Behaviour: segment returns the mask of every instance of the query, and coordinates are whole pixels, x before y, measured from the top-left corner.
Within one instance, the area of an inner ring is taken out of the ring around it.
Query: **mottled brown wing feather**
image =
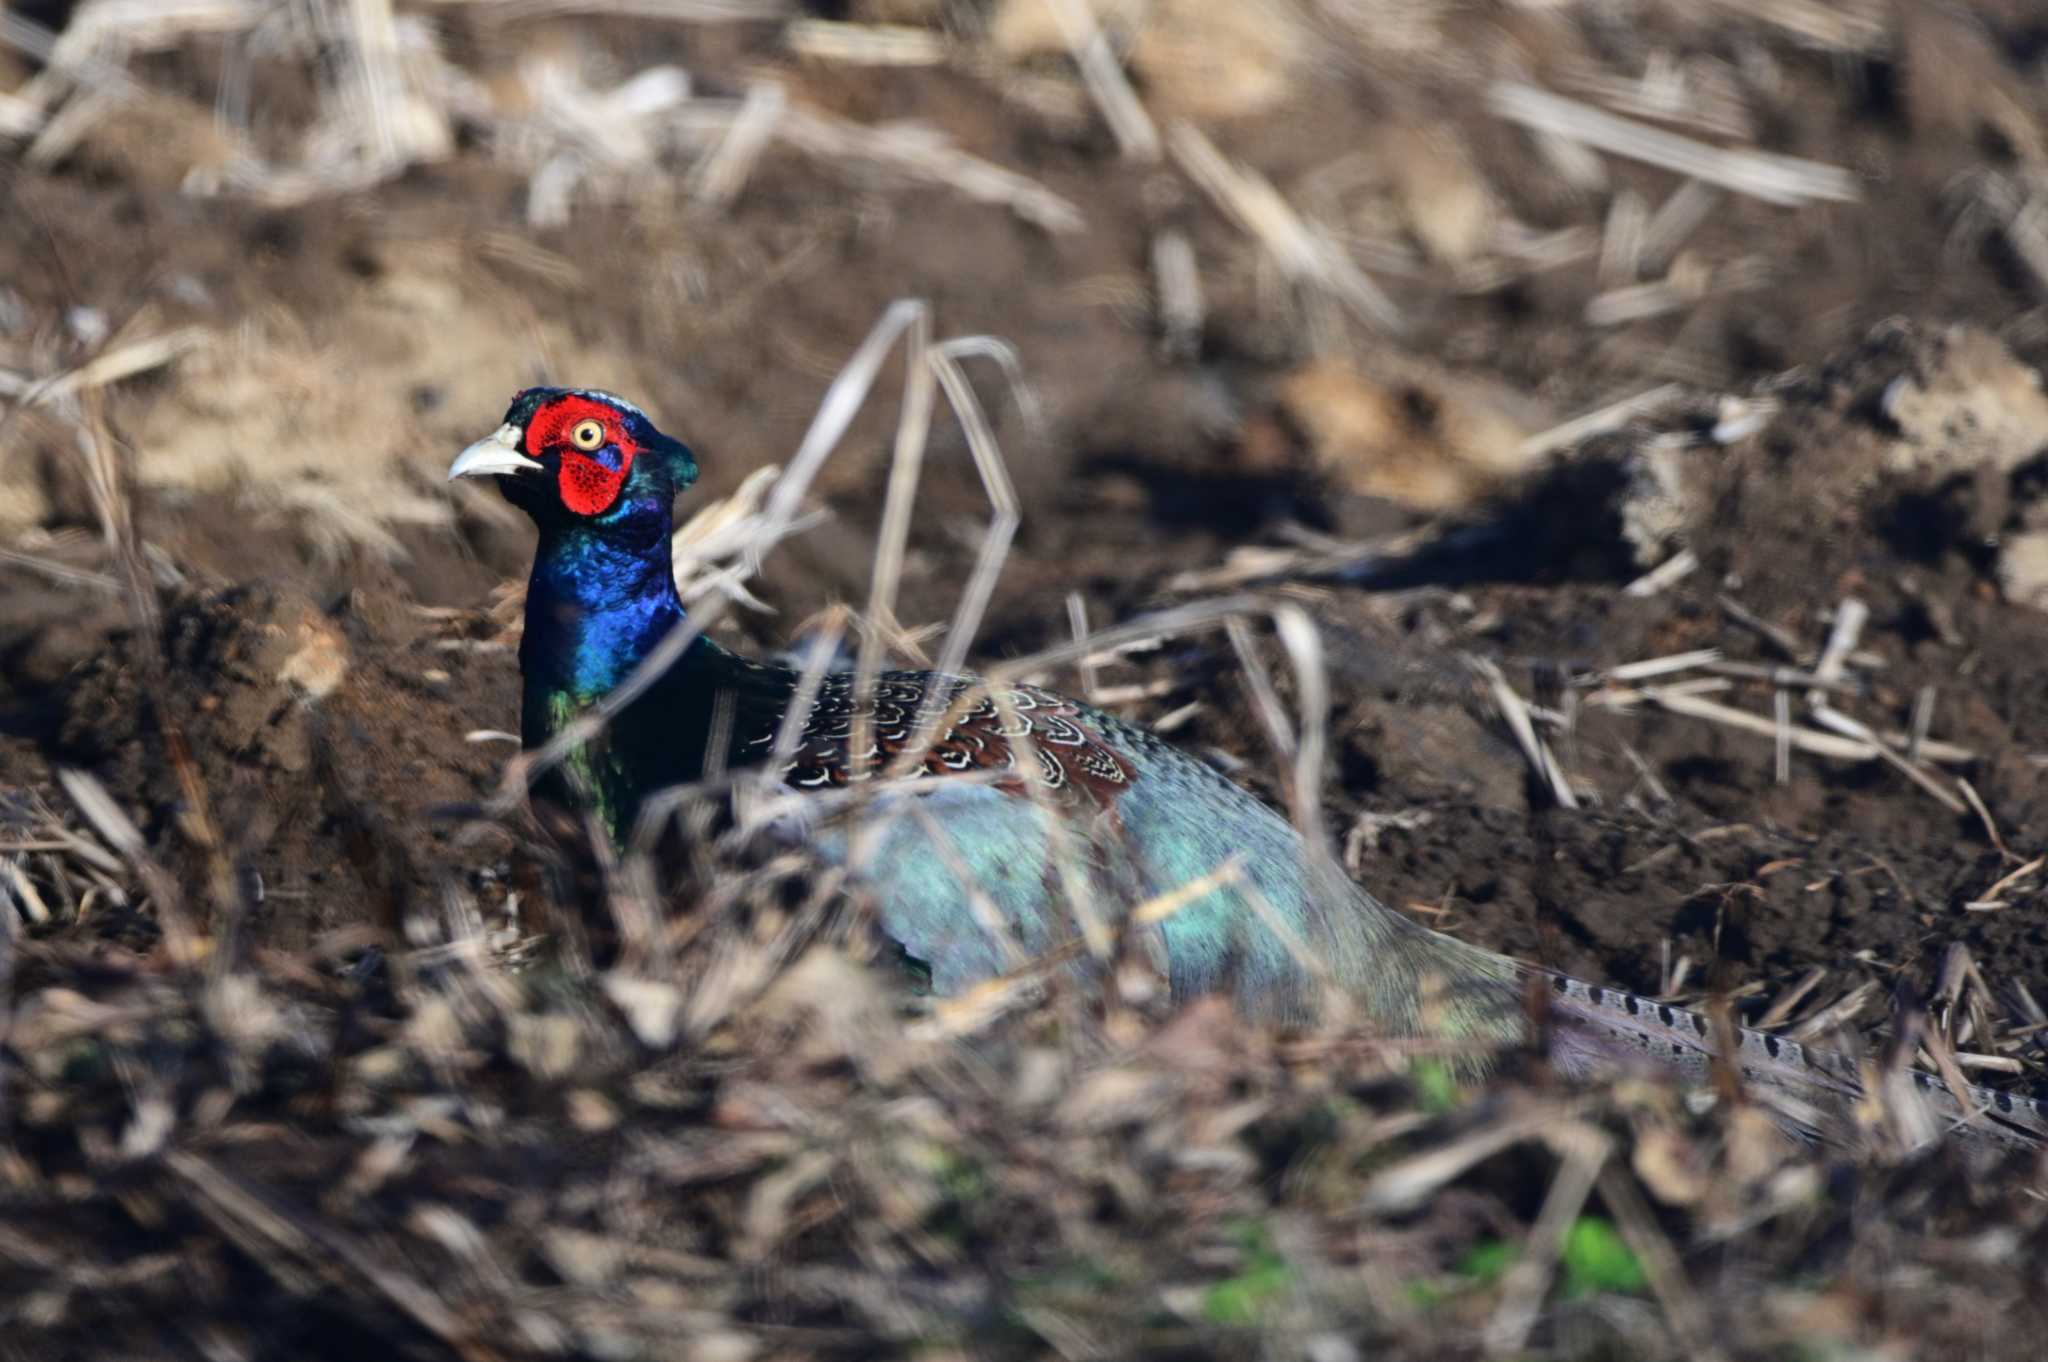
[[[914,775],[936,777],[977,772],[1010,772],[995,787],[1020,796],[1028,792],[1019,768],[1020,738],[1027,740],[1043,791],[1055,799],[1081,798],[1105,806],[1136,779],[1136,769],[1088,721],[1088,713],[1080,704],[1034,686],[1003,688],[1000,705],[993,696],[983,695],[931,743]],[[851,675],[836,673],[825,678],[791,760],[784,766],[784,779],[797,788],[840,787],[854,780],[852,742],[856,716]],[[883,771],[911,744],[918,715],[933,687],[945,687],[938,711],[943,715],[973,683],[965,678],[910,672],[891,672],[876,679],[865,759],[869,774]],[[772,748],[774,732],[760,732],[742,744],[753,756]]]

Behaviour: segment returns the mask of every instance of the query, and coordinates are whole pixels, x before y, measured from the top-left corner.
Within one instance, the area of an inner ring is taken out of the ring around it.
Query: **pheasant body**
[[[1375,903],[1341,874],[1306,857],[1296,830],[1264,804],[1201,762],[1135,725],[1035,687],[1010,687],[972,701],[930,743],[910,773],[919,816],[894,818],[863,865],[884,931],[930,975],[933,990],[949,995],[1062,945],[1076,933],[1057,857],[1079,865],[1091,903],[1128,906],[1164,895],[1237,861],[1245,883],[1220,885],[1166,917],[1150,944],[1177,997],[1227,991],[1247,1015],[1304,1020],[1315,1010],[1318,981],[1246,897],[1254,893],[1283,917],[1329,977],[1364,991],[1368,1010],[1392,1025],[1413,1027],[1426,974],[1460,985],[1443,999],[1454,1030],[1511,1035],[1519,1016],[1508,963],[1419,928]],[[596,805],[617,839],[630,833],[644,794],[702,778],[712,753],[723,749],[733,767],[767,761],[802,678],[793,670],[752,661],[700,637],[669,672],[580,751],[547,795]],[[887,671],[876,679],[872,702],[856,716],[850,675],[828,674],[780,776],[792,790],[840,788],[861,777],[850,743],[864,733],[867,771],[881,773],[910,745],[919,711],[932,704],[941,712],[978,683],[971,677]],[[529,678],[523,742],[539,747],[603,693],[536,688]],[[852,854],[846,831],[828,824],[810,830],[810,845],[830,857]],[[964,907],[975,892],[995,907],[1001,933]],[[609,624],[591,635],[605,643],[637,632]]]
[[[885,823],[859,863],[883,930],[930,975],[933,991],[949,995],[1065,945],[1078,935],[1072,889],[1105,915],[1207,883],[1140,935],[1179,999],[1224,992],[1250,1017],[1299,1022],[1314,1015],[1331,983],[1389,1030],[1513,1044],[1527,1032],[1526,983],[1540,972],[1426,929],[1390,910],[1305,846],[1289,822],[1217,771],[1146,730],[1049,691],[1019,685],[981,692],[972,677],[886,671],[858,709],[850,675],[827,674],[777,775],[791,791],[830,789],[889,768],[918,742],[921,715],[945,716],[899,788],[912,807]],[[465,450],[450,474],[491,473],[540,528],[521,648],[524,745],[540,747],[617,685],[684,619],[669,560],[673,496],[696,478],[694,457],[629,404],[593,390],[533,389],[517,396],[499,433]],[[666,672],[548,778],[545,795],[593,808],[617,839],[627,836],[647,795],[724,767],[767,763],[804,679],[794,670],[752,661],[700,636]],[[1572,1075],[1644,1065],[1704,1078],[1719,1047],[1705,1017],[1618,991],[1548,975],[1549,1058]],[[1774,1036],[1739,1029],[1729,1062],[1754,1085],[1836,1103],[1861,1091],[1854,1066]],[[1967,1089],[1990,1134],[2020,1144],[2048,1135],[2048,1108],[2030,1099]],[[828,859],[854,856],[853,834],[831,821],[808,831],[810,844]],[[1933,1078],[1914,1079],[1942,1115],[1959,1116],[1956,1100]]]

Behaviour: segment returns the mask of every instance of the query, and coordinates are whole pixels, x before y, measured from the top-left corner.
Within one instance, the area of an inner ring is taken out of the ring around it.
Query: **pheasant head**
[[[689,448],[658,430],[638,407],[615,395],[595,389],[531,388],[516,394],[498,430],[466,448],[449,467],[449,478],[497,475],[503,496],[534,519],[543,531],[576,531],[592,537],[643,543],[670,530],[673,497],[695,481],[699,470]]]

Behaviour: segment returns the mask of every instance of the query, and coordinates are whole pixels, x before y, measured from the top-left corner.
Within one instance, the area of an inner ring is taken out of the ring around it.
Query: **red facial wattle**
[[[558,455],[558,492],[563,505],[572,512],[587,516],[600,515],[615,503],[629,474],[639,447],[626,432],[620,413],[606,404],[580,396],[566,396],[537,410],[527,424],[525,444],[528,451],[538,456],[551,452]],[[603,431],[602,442],[592,449],[579,449],[571,434],[586,422],[595,422]]]
[[[567,508],[581,515],[597,515],[608,509],[618,497],[630,465],[630,457],[622,455],[619,468],[611,469],[594,457],[572,450],[565,450],[561,456],[558,479],[560,497]]]

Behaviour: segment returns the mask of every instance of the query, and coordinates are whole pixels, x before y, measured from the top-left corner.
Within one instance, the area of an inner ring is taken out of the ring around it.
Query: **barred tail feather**
[[[1719,1050],[1714,1024],[1702,1014],[1559,975],[1546,975],[1551,994],[1550,1058],[1562,1072],[1586,1078],[1628,1069],[1648,1069],[1706,1080]],[[1865,1088],[1855,1065],[1843,1055],[1809,1048],[1779,1035],[1736,1027],[1736,1053],[1730,1058],[1740,1079],[1764,1096],[1782,1124],[1806,1139],[1822,1135],[1826,1109],[1839,1111],[1862,1096]],[[1914,1069],[1901,1074],[1934,1115],[1957,1134],[2025,1150],[2048,1147],[2048,1101],[1972,1086],[1959,1094],[1977,1116],[1972,1121],[1943,1079]]]

